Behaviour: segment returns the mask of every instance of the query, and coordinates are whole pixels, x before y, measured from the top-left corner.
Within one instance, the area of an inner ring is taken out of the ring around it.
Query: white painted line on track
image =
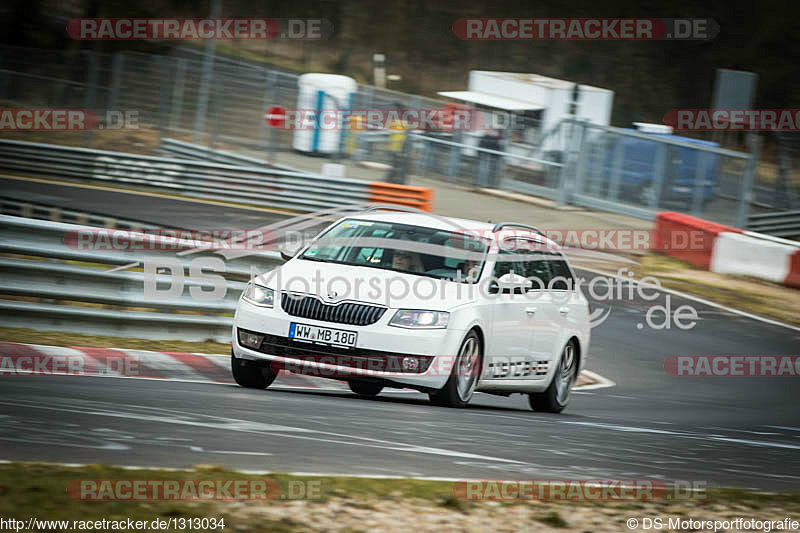
[[[745,311],[730,307],[696,296],[676,290],[663,287],[656,287],[647,283],[649,288],[697,302],[712,307],[747,318],[782,327],[800,332],[800,327],[788,324],[772,319],[750,313]],[[638,285],[642,281],[620,276],[614,273],[581,266],[582,267],[575,267],[576,270],[584,270],[588,272],[611,277],[620,280]]]

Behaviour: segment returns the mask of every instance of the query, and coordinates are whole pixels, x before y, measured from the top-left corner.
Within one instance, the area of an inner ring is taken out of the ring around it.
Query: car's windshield
[[[327,231],[301,255],[302,259],[376,268],[466,282],[474,282],[479,278],[482,271],[488,246],[487,241],[463,233],[390,222],[346,219]]]

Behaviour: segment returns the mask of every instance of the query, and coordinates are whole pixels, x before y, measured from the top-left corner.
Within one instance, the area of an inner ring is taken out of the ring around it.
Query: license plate
[[[305,341],[336,346],[349,347],[355,347],[357,338],[357,332],[336,329],[296,323],[290,323],[289,338],[294,340]]]

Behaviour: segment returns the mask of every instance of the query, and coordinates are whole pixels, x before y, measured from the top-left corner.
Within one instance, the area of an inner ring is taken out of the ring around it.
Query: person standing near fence
[[[496,177],[499,158],[499,155],[482,151],[479,151],[479,168],[477,184],[480,187],[491,187],[493,188],[497,186],[497,177]],[[494,129],[490,129],[485,132],[480,141],[478,148],[486,150],[501,151],[500,135],[498,130]]]
[[[389,131],[388,138],[388,149],[391,155],[391,167],[388,171],[386,177],[386,181],[390,183],[404,184],[406,180],[405,163],[405,152],[407,137],[406,125],[399,119],[392,119],[388,127]],[[397,111],[401,110],[402,104],[395,101],[394,106]]]

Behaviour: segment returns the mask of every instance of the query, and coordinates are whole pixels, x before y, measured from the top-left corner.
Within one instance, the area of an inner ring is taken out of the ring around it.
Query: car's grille
[[[294,341],[288,338],[274,335],[264,335],[263,341],[257,350],[263,353],[300,361],[296,366],[287,365],[286,370],[304,373],[302,361],[314,362],[344,367],[383,372],[424,373],[430,366],[434,358],[429,356],[353,348],[351,349]],[[416,365],[412,367],[404,367],[403,362],[407,357],[416,359]],[[248,332],[261,335],[255,332]]]
[[[316,297],[295,295],[291,296],[287,293],[281,293],[281,308],[290,315],[315,320],[360,326],[364,326],[374,324],[382,317],[386,310],[385,308],[372,305],[348,302],[341,303],[336,305],[325,304]]]

